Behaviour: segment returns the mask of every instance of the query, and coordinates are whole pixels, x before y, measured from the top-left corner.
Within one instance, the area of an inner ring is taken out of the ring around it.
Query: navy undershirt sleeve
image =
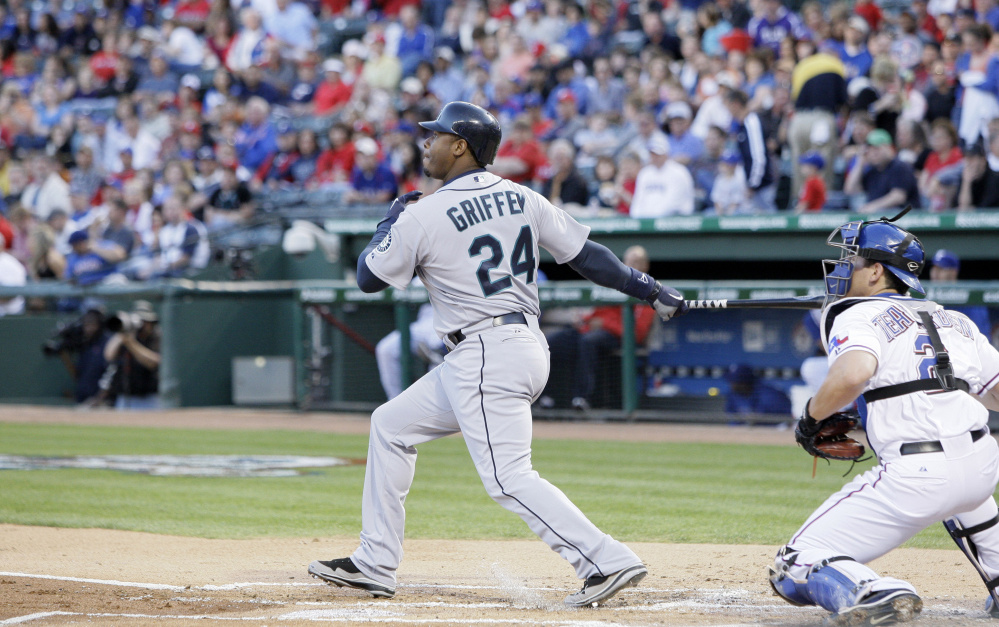
[[[391,228],[392,222],[387,219],[380,222],[370,242],[362,252],[357,263],[357,283],[359,288],[366,293],[374,293],[385,289],[390,286],[377,276],[367,267],[366,260],[368,256],[384,238],[389,232]]]

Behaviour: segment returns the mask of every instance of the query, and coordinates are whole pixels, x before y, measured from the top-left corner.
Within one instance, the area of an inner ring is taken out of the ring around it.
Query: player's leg
[[[317,573],[311,565],[309,571],[335,583],[364,588],[379,596],[390,596],[394,593],[397,569],[402,558],[405,521],[404,502],[413,480],[417,455],[416,445],[455,433],[458,427],[442,385],[442,377],[448,377],[446,363],[428,373],[392,400],[382,405],[372,414],[362,502],[362,529],[360,545],[350,558],[351,563],[342,565],[347,570],[355,568],[361,572],[353,581],[349,573],[337,572],[332,575],[325,571],[336,570],[335,566],[317,566]],[[364,585],[355,585],[359,578]]]
[[[901,544],[933,522],[937,508],[930,501],[950,484],[936,466],[933,475],[920,482],[917,468],[912,469],[902,460],[878,466],[851,481],[819,507],[778,554],[771,569],[770,581],[776,593],[790,602],[801,605],[818,605],[847,621],[856,613],[899,613],[897,620],[906,620],[918,613],[922,603],[910,583],[894,578],[881,576],[864,564]],[[919,485],[931,494],[912,503],[912,494],[919,494]]]
[[[398,330],[394,330],[381,339],[376,346],[376,360],[382,386],[388,399],[392,400],[402,392],[400,359],[401,349],[401,335]]]
[[[601,531],[557,488],[539,476],[531,464],[532,421],[530,403],[543,390],[548,373],[548,364],[543,335],[532,326],[532,331],[513,325],[491,330],[466,339],[448,357],[460,363],[454,370],[456,376],[448,382],[447,391],[471,455],[487,492],[502,506],[519,515],[540,538],[572,564],[579,577],[601,579],[593,586],[615,586],[608,596],[631,581],[636,582],[646,573],[640,559],[627,547]],[[624,580],[616,579],[619,573],[626,573]]]

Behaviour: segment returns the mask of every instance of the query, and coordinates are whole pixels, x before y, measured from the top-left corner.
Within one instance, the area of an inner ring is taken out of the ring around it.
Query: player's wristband
[[[798,428],[804,435],[809,436],[813,435],[818,432],[821,428],[818,421],[809,413],[810,398],[804,407]]]
[[[620,291],[629,296],[642,300],[648,301],[652,296],[653,291],[657,296],[662,287],[651,277],[647,274],[629,267],[631,274],[628,280]]]

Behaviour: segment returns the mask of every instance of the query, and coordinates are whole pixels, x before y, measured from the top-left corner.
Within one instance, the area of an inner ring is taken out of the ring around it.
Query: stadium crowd
[[[909,203],[929,211],[999,206],[999,34],[997,0],[922,0],[881,7],[869,0],[785,6],[782,0],[512,0],[115,0],[99,1],[7,0],[0,4],[0,238],[0,283],[53,278],[83,284],[179,275],[208,264],[210,235],[250,225],[286,191],[296,191],[357,215],[377,215],[394,196],[433,184],[422,175],[420,121],[434,118],[442,103],[460,98],[486,107],[500,119],[505,135],[493,171],[542,191],[552,201],[580,214],[652,217],[844,209],[873,213]]]

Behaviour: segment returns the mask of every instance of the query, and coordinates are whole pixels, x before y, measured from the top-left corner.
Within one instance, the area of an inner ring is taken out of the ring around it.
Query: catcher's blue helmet
[[[442,108],[436,120],[418,123],[421,127],[433,131],[453,134],[465,140],[478,163],[483,166],[492,164],[498,151],[502,135],[500,124],[494,116],[483,108],[469,102],[455,101],[449,103]]]
[[[905,214],[907,210],[890,220],[886,218],[876,221],[857,221],[848,223],[834,230],[827,240],[827,244],[841,249],[840,260],[824,260],[826,294],[839,298],[849,291],[853,267],[852,257],[859,257],[883,264],[885,268],[910,288],[920,293],[926,294],[918,278],[925,261],[924,249],[918,237],[890,223]],[[837,236],[841,238],[840,242],[833,241]]]

